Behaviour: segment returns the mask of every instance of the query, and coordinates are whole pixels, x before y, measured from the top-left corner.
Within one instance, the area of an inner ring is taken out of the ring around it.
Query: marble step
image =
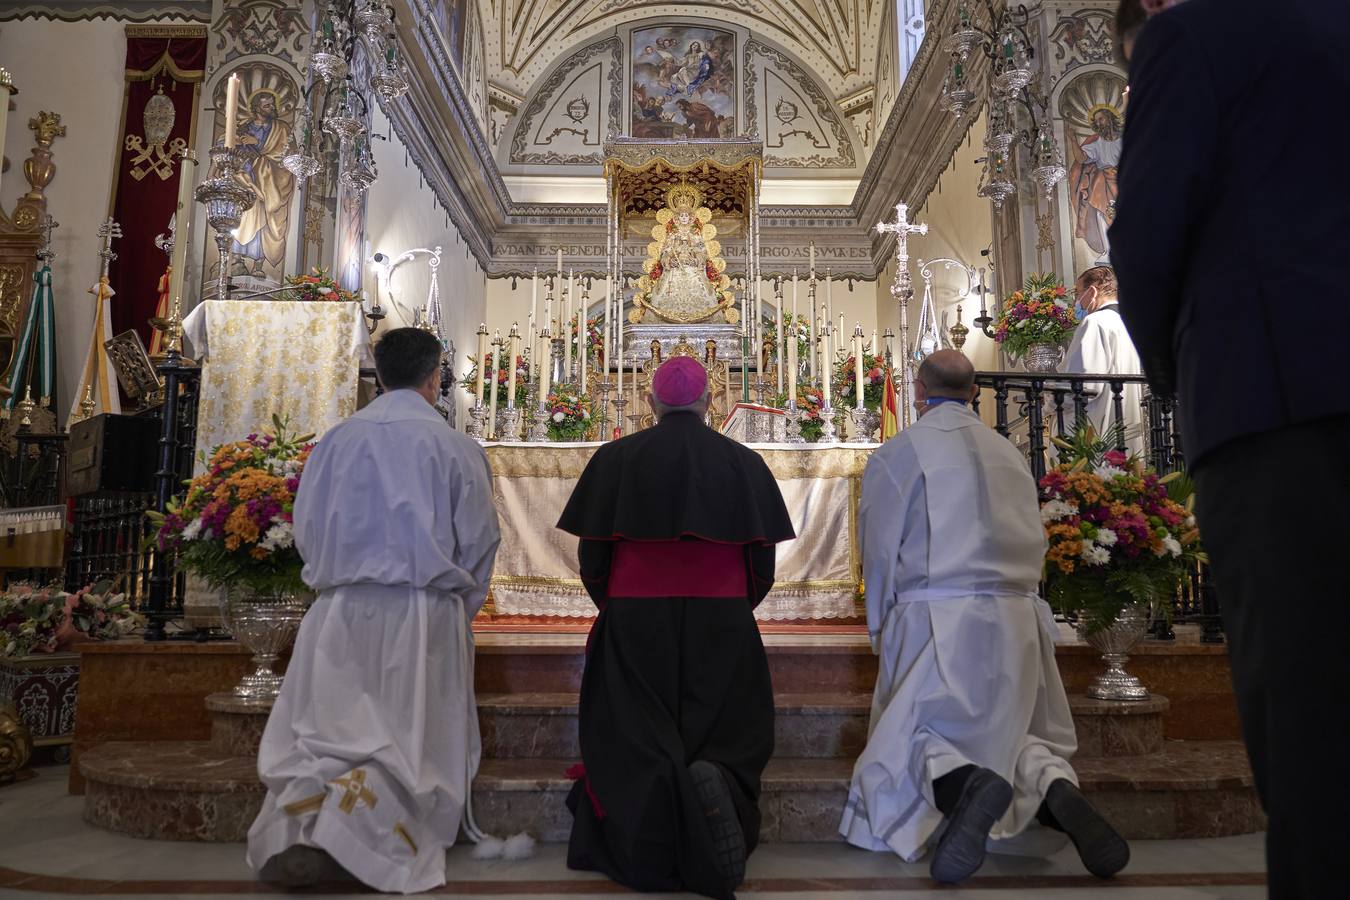
[[[481,694],[477,697],[484,759],[548,758],[580,758],[577,721],[578,699],[576,693],[530,693],[522,694]],[[860,693],[780,693],[776,695],[775,756],[785,758],[856,758],[866,743],[871,697]],[[1113,703],[1076,696],[1069,698],[1080,745],[1077,758],[1139,756],[1159,752],[1163,743],[1162,717],[1168,707],[1168,699],[1156,695],[1147,701]],[[226,692],[208,696],[207,705],[213,720],[211,738],[213,749],[223,755],[256,755],[270,704],[240,699]]]
[[[79,761],[88,784],[84,816],[90,823],[143,838],[196,841],[242,841],[264,795],[252,757],[223,756],[208,742],[126,742],[106,744],[88,751]],[[1234,741],[1168,742],[1159,753],[1144,757],[1090,758],[1074,761],[1083,788],[1106,817],[1129,839],[1171,839],[1213,837],[1255,832],[1265,828],[1243,746]],[[572,784],[565,774],[573,759],[484,759],[474,786],[474,811],[478,824],[490,833],[505,834],[527,831],[544,841],[565,841],[570,819],[563,800]],[[781,842],[834,841],[852,767],[849,759],[773,759],[763,775],[763,840]]]
[[[1104,701],[1092,699],[1084,695],[1070,695],[1069,700],[1078,741],[1075,764],[1081,759],[1106,757],[1133,757],[1146,756],[1160,752],[1164,744],[1164,716],[1170,708],[1170,700],[1154,693],[1149,699],[1141,701]]]

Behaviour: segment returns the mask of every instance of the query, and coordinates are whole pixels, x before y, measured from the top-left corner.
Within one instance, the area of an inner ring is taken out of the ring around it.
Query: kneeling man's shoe
[[[272,858],[268,867],[271,871],[267,873],[275,881],[288,888],[302,888],[312,886],[322,880],[328,861],[328,855],[318,848],[300,845],[293,845]]]
[[[988,837],[993,827],[1009,808],[1013,795],[1012,787],[1007,781],[989,769],[978,768],[968,777],[936,848],[930,867],[930,874],[937,882],[956,883],[964,880],[976,872],[984,862]]]
[[[725,776],[715,764],[701,759],[690,764],[689,769],[713,839],[716,867],[733,888],[743,882],[746,866],[746,841]]]
[[[1051,784],[1044,801],[1046,808],[1060,827],[1072,840],[1086,869],[1099,878],[1110,878],[1126,866],[1130,857],[1129,845],[1089,802],[1076,785],[1066,779],[1058,779]]]

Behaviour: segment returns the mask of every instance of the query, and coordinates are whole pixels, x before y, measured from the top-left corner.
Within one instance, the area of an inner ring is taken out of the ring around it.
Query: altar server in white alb
[[[874,453],[865,470],[859,516],[869,633],[880,661],[867,746],[856,763],[840,831],[851,844],[870,850],[890,850],[911,863],[932,849],[931,872],[936,880],[954,884],[973,874],[984,861],[986,847],[1024,854],[1048,854],[1063,845],[1063,831],[1073,840],[1088,870],[1106,878],[1128,862],[1128,846],[1080,794],[1068,759],[1077,748],[1074,727],[1054,657],[1052,615],[1037,591],[1046,546],[1033,479],[1014,445],[984,425],[967,404],[975,395],[973,367],[960,352],[944,349],[928,357],[918,371],[914,392],[920,419]]]
[[[376,891],[413,893],[445,883],[445,850],[456,840],[481,752],[473,684],[473,642],[469,623],[485,600],[499,538],[487,459],[480,445],[450,428],[432,405],[438,395],[441,343],[421,329],[403,328],[388,332],[375,347],[377,375],[387,392],[322,438],[307,463],[294,509],[295,542],[304,560],[303,578],[319,595],[303,620],[281,691],[263,734],[258,771],[268,791],[261,813],[249,831],[247,859],[266,878],[294,886],[317,882],[338,865]]]
[[[1076,302],[1075,311],[1080,323],[1073,333],[1066,359],[1065,372],[1070,373],[1128,375],[1143,375],[1143,370],[1139,357],[1119,312],[1116,281],[1113,269],[1103,264],[1086,270],[1077,279],[1075,287]],[[1114,445],[1117,439],[1114,430],[1118,421],[1123,426],[1124,448],[1132,454],[1142,454],[1144,425],[1141,383],[1135,382],[1122,384],[1120,415],[1118,419],[1109,383],[1097,382],[1084,385],[1091,396],[1086,405],[1087,417],[1097,432]]]

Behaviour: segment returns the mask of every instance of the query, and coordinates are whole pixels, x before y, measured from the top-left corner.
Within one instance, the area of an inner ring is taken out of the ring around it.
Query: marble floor
[[[899,895],[909,898],[1004,900],[1075,900],[1105,896],[1117,900],[1190,900],[1197,897],[1254,900],[1265,896],[1261,835],[1219,839],[1134,843],[1132,865],[1113,882],[1100,882],[1085,875],[1070,849],[1047,861],[993,857],[976,877],[960,888],[941,889],[927,878],[926,864],[908,865],[888,855],[863,853],[841,844],[769,844],[752,856],[741,896],[795,898]],[[136,840],[86,825],[81,818],[82,799],[66,794],[66,767],[40,767],[36,778],[0,789],[0,898],[29,898],[99,894],[164,898],[273,893],[269,887],[256,881],[244,863],[242,845],[177,843]],[[450,854],[450,882],[436,893],[460,896],[527,896],[608,897],[625,891],[593,875],[566,870],[562,845],[543,845],[533,859],[517,862],[471,860],[468,849],[457,846]],[[353,885],[340,882],[304,896],[343,896],[363,893]]]

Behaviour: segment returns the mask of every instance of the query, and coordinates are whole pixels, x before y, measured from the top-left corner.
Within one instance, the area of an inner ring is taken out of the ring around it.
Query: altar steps
[[[1212,714],[1198,725],[1177,721],[1177,705],[1159,696],[1145,703],[1105,704],[1074,696],[1072,704],[1081,749],[1074,761],[1085,791],[1128,838],[1214,837],[1254,831],[1263,827],[1243,749],[1233,734],[1200,740],[1173,740],[1176,731],[1223,730],[1223,715]],[[571,785],[564,772],[577,760],[577,693],[584,650],[584,635],[506,641],[480,640],[476,677],[484,755],[473,793],[477,822],[490,833],[505,834],[526,830],[547,841],[565,839],[570,818],[563,801]],[[212,720],[211,741],[113,742],[88,749],[79,762],[88,784],[85,815],[90,822],[137,836],[177,840],[242,841],[264,795],[256,774],[256,750],[268,709],[217,693],[206,701]],[[864,638],[820,642],[775,637],[766,641],[776,689],[776,753],[763,777],[763,839],[770,841],[834,841],[854,759],[865,742],[875,660]],[[1174,649],[1154,671],[1160,682],[1193,689],[1189,704],[1196,705],[1195,684],[1219,684],[1195,669],[1196,661],[1223,661],[1222,655]],[[1060,665],[1068,684],[1096,667],[1070,647],[1061,648]]]

